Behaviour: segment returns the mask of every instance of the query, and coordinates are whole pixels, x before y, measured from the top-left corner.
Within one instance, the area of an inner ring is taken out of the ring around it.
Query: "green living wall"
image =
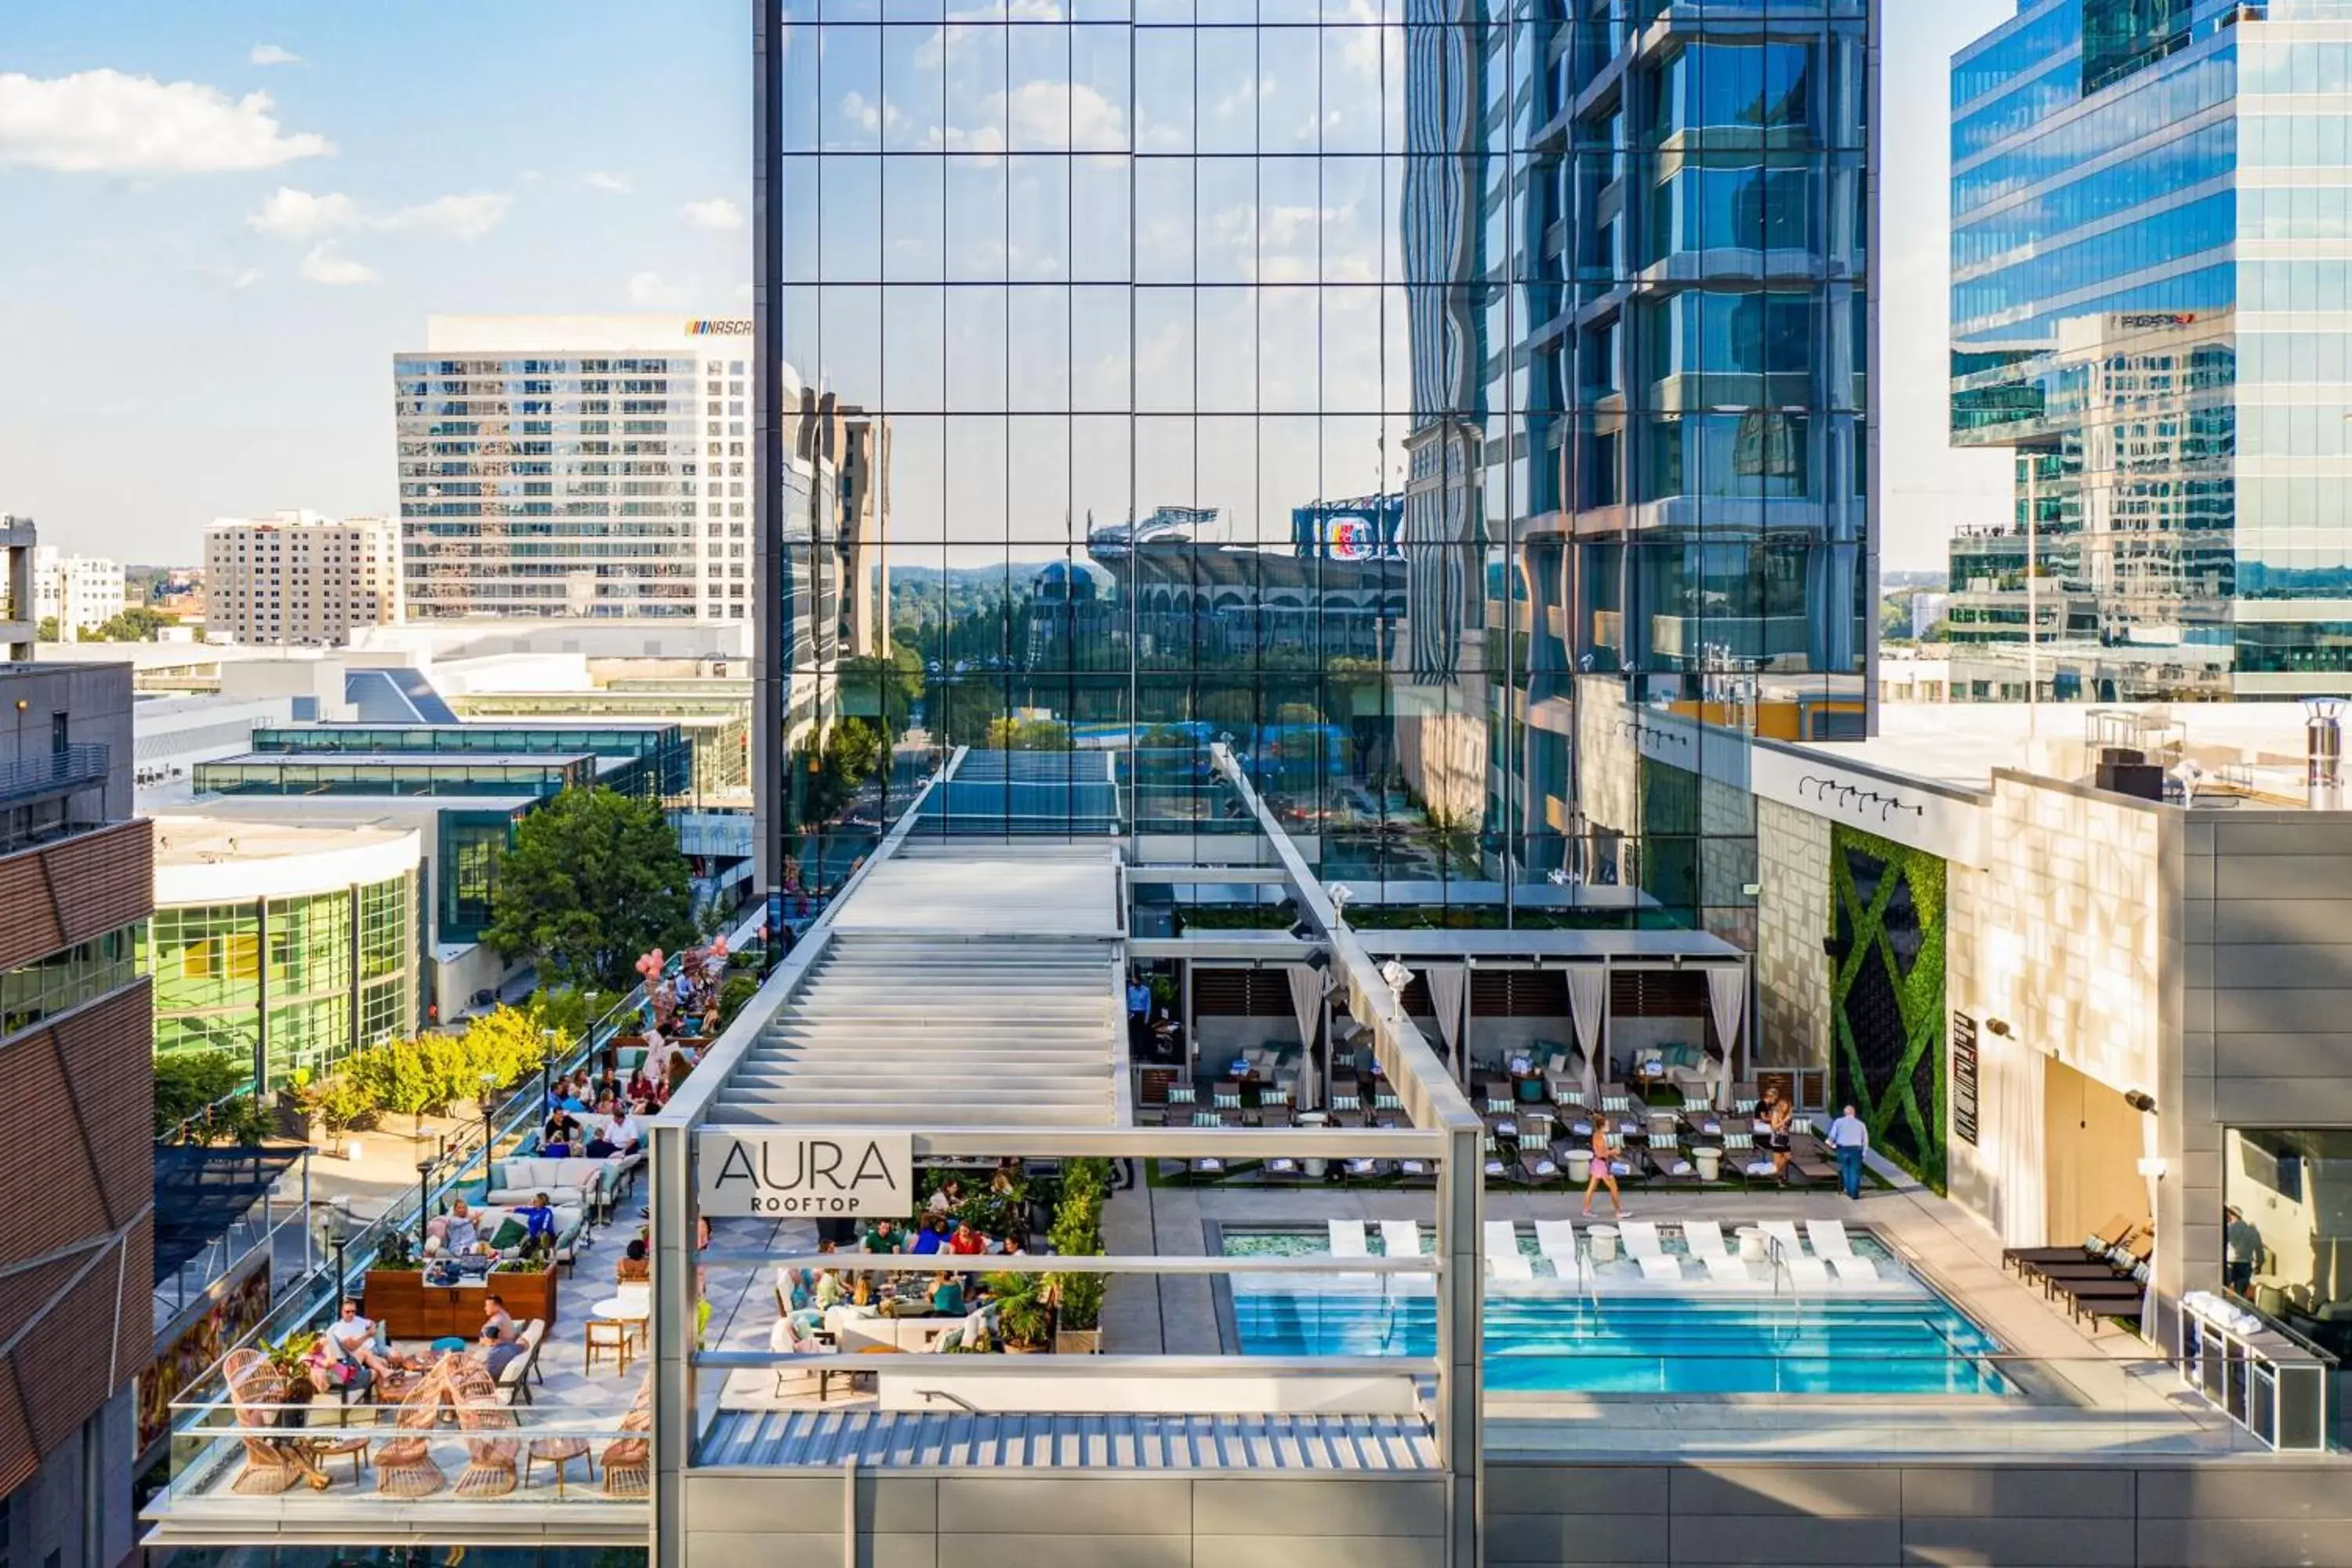
[[[1873,1147],[1940,1194],[1946,1188],[1946,863],[1939,858],[1840,824],[1832,829],[1831,955],[1835,1103],[1853,1103],[1869,1127]]]

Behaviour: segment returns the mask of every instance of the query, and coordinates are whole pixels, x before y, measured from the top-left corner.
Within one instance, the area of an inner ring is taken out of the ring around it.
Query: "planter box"
[[[1058,1330],[1055,1335],[1054,1351],[1055,1354],[1069,1355],[1075,1354],[1090,1355],[1101,1353],[1101,1330]]]
[[[470,1341],[478,1334],[484,1317],[484,1295],[493,1291],[501,1296],[510,1315],[520,1324],[538,1317],[552,1325],[558,1317],[557,1273],[552,1266],[538,1273],[493,1273],[481,1281],[449,1287],[426,1285],[421,1269],[369,1271],[362,1296],[364,1314],[387,1327],[388,1336],[404,1340],[430,1340],[455,1336]]]

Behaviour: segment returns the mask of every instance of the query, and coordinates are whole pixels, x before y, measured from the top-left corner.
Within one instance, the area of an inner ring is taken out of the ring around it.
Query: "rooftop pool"
[[[1735,1271],[1703,1271],[1669,1221],[1659,1227],[1672,1268],[1644,1269],[1628,1259],[1592,1262],[1580,1237],[1574,1258],[1557,1258],[1533,1247],[1523,1226],[1515,1233],[1528,1273],[1487,1279],[1484,1311],[1486,1386],[1490,1393],[1716,1395],[1764,1394],[1880,1396],[2005,1395],[2019,1392],[1994,1363],[2001,1346],[1865,1230],[1850,1233],[1851,1251],[1869,1265],[1823,1281],[1762,1263],[1751,1265],[1744,1284]],[[1274,1356],[1426,1356],[1435,1353],[1435,1302],[1427,1277],[1304,1274],[1235,1276],[1232,1288],[1233,1323],[1241,1353]],[[1222,1248],[1227,1257],[1330,1257],[1330,1236],[1299,1227],[1224,1227]],[[1371,1227],[1366,1252],[1383,1252],[1379,1227]],[[1425,1254],[1432,1240],[1424,1231],[1414,1237]]]

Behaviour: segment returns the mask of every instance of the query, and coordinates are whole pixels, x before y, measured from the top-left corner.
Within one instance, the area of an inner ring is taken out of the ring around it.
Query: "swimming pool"
[[[2016,1391],[1990,1360],[2000,1344],[1958,1309],[1857,1232],[1857,1251],[1875,1251],[1887,1279],[1868,1296],[1746,1294],[1713,1297],[1699,1292],[1590,1290],[1569,1279],[1543,1279],[1486,1289],[1484,1313],[1486,1385],[1490,1392],[1718,1395],[1754,1394],[1903,1396],[2006,1394]],[[1427,1356],[1435,1351],[1435,1304],[1426,1279],[1301,1275],[1236,1277],[1232,1294],[1233,1321],[1242,1353],[1275,1356]],[[1307,1255],[1329,1250],[1323,1237],[1302,1230],[1226,1230],[1223,1239],[1226,1256]]]

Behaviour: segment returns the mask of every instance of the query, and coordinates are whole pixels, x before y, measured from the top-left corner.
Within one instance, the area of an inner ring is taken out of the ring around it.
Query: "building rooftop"
[[[159,870],[174,866],[209,865],[233,859],[240,863],[377,847],[417,839],[414,830],[376,823],[333,826],[302,826],[170,814],[153,818],[156,833],[156,860]]]

